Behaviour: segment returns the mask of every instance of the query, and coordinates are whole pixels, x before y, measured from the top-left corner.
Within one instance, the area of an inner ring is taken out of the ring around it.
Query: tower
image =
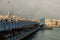
[[[8,16],[7,14],[8,18],[12,17],[12,15],[8,10]]]

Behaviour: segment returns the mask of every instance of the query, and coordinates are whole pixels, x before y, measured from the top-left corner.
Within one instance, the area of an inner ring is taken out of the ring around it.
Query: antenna
[[[15,10],[16,8],[12,0],[7,0],[8,4],[8,5],[12,5],[12,9],[13,13],[15,13]],[[9,9],[8,7],[8,10],[9,11],[12,11],[10,10]]]

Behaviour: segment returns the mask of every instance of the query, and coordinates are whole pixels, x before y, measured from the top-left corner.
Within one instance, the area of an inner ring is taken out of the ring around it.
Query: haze
[[[17,16],[21,16],[22,18],[22,16],[26,18],[38,19],[43,18],[57,19],[60,19],[60,0],[11,0],[12,3],[9,2],[8,4],[7,0],[0,0],[0,14],[5,15],[6,15],[8,10],[11,12],[13,12],[11,13]],[[15,6],[15,10],[14,11],[13,4]]]

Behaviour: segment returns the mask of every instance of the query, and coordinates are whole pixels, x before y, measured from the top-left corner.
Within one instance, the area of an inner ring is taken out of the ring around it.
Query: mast
[[[11,11],[9,7],[8,8],[8,17],[12,17],[13,18],[12,14],[15,14],[16,16],[15,11],[16,8],[12,0],[7,0],[8,4],[8,6],[12,5],[11,6],[11,10],[12,9]]]

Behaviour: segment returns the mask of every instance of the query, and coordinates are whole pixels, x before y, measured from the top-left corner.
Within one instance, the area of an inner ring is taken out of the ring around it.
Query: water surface
[[[55,28],[52,30],[40,30],[37,32],[31,35],[26,38],[22,39],[25,40],[60,40],[60,28]]]

